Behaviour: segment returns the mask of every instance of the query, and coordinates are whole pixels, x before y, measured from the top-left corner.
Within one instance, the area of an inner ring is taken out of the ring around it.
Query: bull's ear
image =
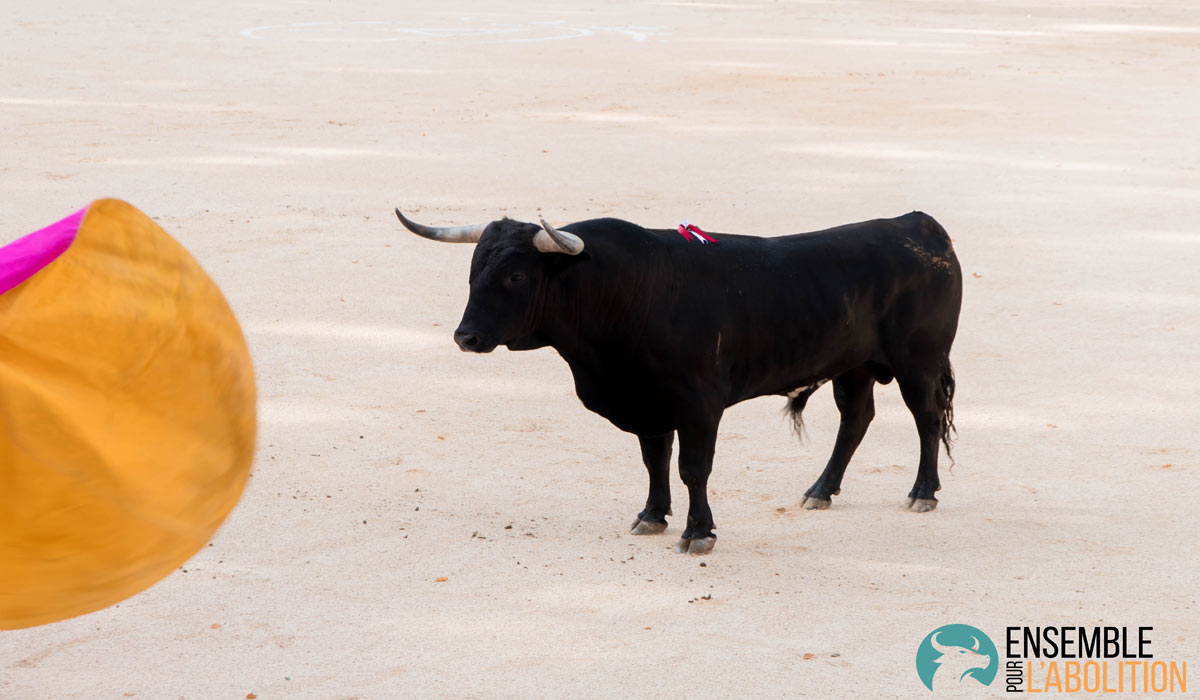
[[[580,238],[568,232],[559,231],[543,220],[539,220],[543,230],[538,232],[534,237],[533,242],[536,248],[542,252],[564,253],[570,255],[577,255],[584,250],[584,242]]]

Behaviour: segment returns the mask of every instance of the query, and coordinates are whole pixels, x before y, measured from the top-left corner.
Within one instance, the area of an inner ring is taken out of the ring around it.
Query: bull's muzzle
[[[455,341],[462,351],[466,352],[485,353],[490,352],[494,349],[494,345],[487,345],[477,333],[460,329],[455,331],[454,336]]]

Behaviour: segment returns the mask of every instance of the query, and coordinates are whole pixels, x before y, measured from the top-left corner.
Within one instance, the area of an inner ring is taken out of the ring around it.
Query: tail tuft
[[[793,431],[802,443],[805,439],[805,433],[802,413],[810,396],[814,393],[815,388],[798,393],[798,394],[788,399],[785,409],[792,423]]]
[[[945,368],[941,375],[939,387],[941,402],[944,406],[941,424],[941,438],[947,454],[951,461],[951,467],[955,464],[951,451],[952,444],[958,435],[954,422],[953,400],[956,385],[954,373],[951,365],[947,359]]]

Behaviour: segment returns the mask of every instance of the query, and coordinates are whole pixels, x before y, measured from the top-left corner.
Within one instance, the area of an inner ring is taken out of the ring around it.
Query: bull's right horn
[[[430,227],[415,223],[404,216],[397,207],[395,212],[401,223],[410,231],[422,237],[437,241],[461,243],[475,243],[479,241],[487,224],[451,227]]]

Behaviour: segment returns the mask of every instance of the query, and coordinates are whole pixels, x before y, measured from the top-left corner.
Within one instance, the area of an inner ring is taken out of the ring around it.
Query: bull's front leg
[[[714,418],[695,422],[679,429],[680,445],[679,473],[689,492],[689,508],[686,527],[676,547],[676,552],[700,555],[710,553],[715,545],[716,535],[712,532],[715,527],[707,497],[707,481],[711,472],[719,419],[719,415]]]
[[[671,515],[670,476],[670,462],[674,437],[674,430],[664,435],[656,436],[639,436],[643,460],[649,475],[649,491],[645,506],[630,527],[633,535],[659,534],[667,529],[666,516]]]

